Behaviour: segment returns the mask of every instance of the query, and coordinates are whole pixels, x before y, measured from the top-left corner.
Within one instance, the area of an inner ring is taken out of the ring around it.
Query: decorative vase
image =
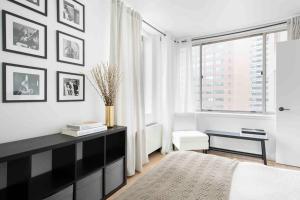
[[[105,113],[106,113],[105,115],[106,119],[105,119],[107,127],[114,127],[114,106],[105,106]]]

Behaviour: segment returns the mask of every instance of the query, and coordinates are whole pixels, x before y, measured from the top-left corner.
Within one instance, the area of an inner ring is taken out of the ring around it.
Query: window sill
[[[274,120],[276,116],[275,114],[262,114],[252,113],[236,113],[214,112],[208,112],[202,111],[204,112],[198,112],[195,114],[201,115],[205,115],[211,117],[219,117],[232,118],[249,119],[253,119],[270,120]]]

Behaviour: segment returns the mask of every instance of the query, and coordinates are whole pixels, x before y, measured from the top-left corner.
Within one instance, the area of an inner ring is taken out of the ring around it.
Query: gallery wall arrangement
[[[43,24],[35,20],[24,17],[12,12],[2,10],[3,50],[10,53],[19,54],[38,58],[47,59],[47,24]],[[47,102],[47,69],[41,68],[37,66],[28,66],[17,64],[2,62],[2,81],[3,103],[34,102]],[[61,63],[65,63],[72,67],[85,66],[85,40],[75,36],[56,29],[56,46],[57,64]],[[85,101],[85,75],[68,72],[57,71],[57,92],[57,102]],[[62,24],[70,29],[77,31],[85,32],[85,6],[74,0],[57,0],[57,23]],[[38,13],[45,17],[48,17],[48,4],[47,0],[7,0],[15,5]]]

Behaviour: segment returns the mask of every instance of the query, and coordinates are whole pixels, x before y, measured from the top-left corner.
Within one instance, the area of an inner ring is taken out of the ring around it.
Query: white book
[[[97,122],[85,122],[87,123],[75,124],[69,124],[68,123],[67,128],[69,128],[76,131],[86,130],[100,127],[106,127],[103,123]]]
[[[86,130],[77,131],[67,128],[66,128],[62,130],[62,134],[69,135],[69,136],[78,137],[87,135],[103,131],[107,130],[107,127],[105,126],[101,127],[99,127]]]
[[[242,134],[246,134],[261,135],[266,135],[266,132],[264,130],[260,129],[256,129],[242,128],[241,131]]]

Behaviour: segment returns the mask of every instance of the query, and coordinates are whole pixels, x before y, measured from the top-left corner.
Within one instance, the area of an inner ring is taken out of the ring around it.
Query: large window
[[[277,42],[283,41],[287,40],[287,31],[263,34],[229,40],[203,44],[202,46],[193,46],[193,61],[195,67],[197,62],[201,63],[201,67],[199,66],[199,72],[201,68],[202,80],[201,88],[198,96],[201,96],[199,103],[201,107],[199,110],[209,111],[252,112],[274,112],[275,106],[275,86],[276,64],[276,46]]]

